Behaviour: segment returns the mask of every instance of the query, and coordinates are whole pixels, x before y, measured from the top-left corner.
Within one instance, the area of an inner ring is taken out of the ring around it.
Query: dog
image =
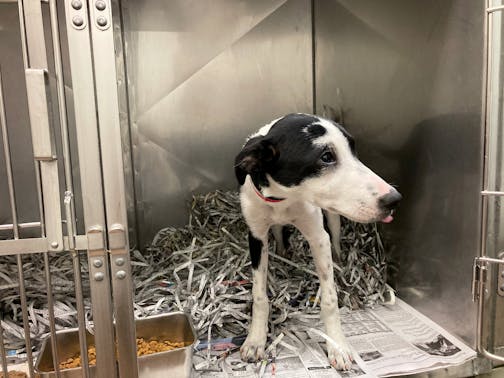
[[[268,233],[271,228],[279,252],[285,248],[282,229],[286,225],[292,225],[297,228],[308,242],[313,256],[320,282],[321,294],[321,317],[328,335],[337,345],[327,343],[328,358],[332,366],[339,370],[349,370],[352,365],[352,355],[341,329],[336,288],[334,280],[331,241],[339,251],[340,215],[357,222],[367,223],[380,221],[386,223],[393,221],[393,213],[402,198],[399,192],[359,161],[356,155],[354,138],[336,122],[313,115],[296,113],[274,120],[249,137],[235,159],[235,174],[240,186],[240,201],[242,212],[249,229],[249,245],[253,277],[253,295],[252,318],[249,333],[241,349],[242,360],[252,362],[264,358],[268,327],[269,306],[267,297]],[[326,219],[327,231],[324,226],[324,215]]]

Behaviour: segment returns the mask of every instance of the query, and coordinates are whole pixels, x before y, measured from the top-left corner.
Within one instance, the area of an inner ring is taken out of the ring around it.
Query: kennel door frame
[[[504,10],[504,5],[492,6],[492,0],[485,0],[484,32],[484,59],[482,112],[483,176],[481,195],[481,229],[480,256],[475,258],[473,266],[472,291],[473,299],[477,304],[477,315],[476,346],[477,350],[482,356],[500,364],[504,364],[504,356],[489,352],[489,346],[485,344],[488,321],[486,313],[487,300],[489,296],[503,295],[504,289],[504,251],[495,257],[488,256],[488,244],[487,246],[489,215],[489,198],[504,198],[504,191],[490,189],[491,177],[494,173],[491,169],[499,166],[498,162],[492,161],[490,133],[492,129],[501,127],[495,121],[498,113],[500,104],[495,98],[502,81],[499,71],[500,67],[494,67],[494,53],[501,53],[501,41],[498,46],[494,43],[497,38],[501,39],[494,30],[494,15],[498,12],[501,18]],[[489,270],[493,267],[498,267],[497,291],[489,283],[490,277]],[[502,17],[500,21],[501,25],[497,32],[502,33]],[[497,83],[497,90],[493,87]],[[498,347],[494,344],[493,349]]]
[[[122,145],[120,128],[116,64],[114,52],[114,37],[112,25],[112,3],[108,0],[102,0],[99,6],[83,1],[66,0],[65,5],[69,55],[73,88],[80,161],[93,158],[93,165],[84,172],[81,167],[83,192],[88,184],[96,190],[92,197],[84,197],[84,211],[89,244],[97,243],[96,256],[91,245],[89,249],[91,285],[112,285],[113,297],[113,308],[99,309],[99,313],[105,317],[114,315],[118,355],[119,377],[138,378],[135,326],[133,307],[133,286],[130,263],[124,173],[122,157]],[[97,373],[104,378],[113,376],[97,368]],[[115,348],[112,344],[113,354],[110,358],[109,365],[114,361]],[[109,243],[106,252],[101,244],[105,240]],[[88,142],[92,142],[93,152],[89,153]],[[87,214],[93,214],[97,223],[88,218]],[[95,205],[99,202],[101,209],[97,213]],[[99,353],[97,344],[97,357]]]

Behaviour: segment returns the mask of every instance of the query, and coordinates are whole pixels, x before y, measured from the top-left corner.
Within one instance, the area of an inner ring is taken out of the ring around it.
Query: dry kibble
[[[28,378],[28,376],[26,373],[19,371],[9,371],[8,376],[8,378]],[[4,373],[2,372],[0,372],[0,378],[4,378]]]
[[[178,342],[164,341],[152,340],[146,341],[142,338],[136,338],[137,350],[137,356],[149,355],[150,354],[168,351],[172,350],[186,346],[185,342]],[[71,357],[60,363],[60,369],[69,369],[79,367],[81,367],[80,353],[78,353],[72,357]],[[96,350],[94,346],[88,347],[88,353],[89,365],[96,365]]]

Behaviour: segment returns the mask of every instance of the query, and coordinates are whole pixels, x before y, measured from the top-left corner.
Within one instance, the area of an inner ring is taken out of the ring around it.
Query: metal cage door
[[[504,46],[504,13],[504,3],[500,0],[487,0],[485,10],[484,82],[483,99],[483,179],[481,195],[481,241],[480,256],[475,259],[473,269],[473,300],[477,302],[477,349],[483,356],[492,360],[499,364],[504,363],[504,325],[502,321],[504,314],[504,210],[502,201],[504,197],[504,130],[503,126],[504,104],[502,93],[504,86],[504,61],[501,57]]]
[[[91,376],[87,359],[86,324],[79,255],[85,254],[88,260],[89,280],[96,352],[95,377],[138,377],[129,245],[116,82],[113,32],[111,26],[111,3],[106,1],[65,0],[64,4],[51,0],[44,4],[39,0],[17,0],[9,3],[17,2],[26,87],[39,206],[40,219],[22,223],[18,221],[16,190],[13,174],[9,134],[0,72],[0,121],[9,197],[11,223],[0,225],[0,231],[12,233],[7,240],[0,240],[0,256],[16,255],[19,288],[28,366],[31,378],[35,376],[33,363],[23,265],[23,255],[38,253],[43,255],[54,373],[59,378],[60,374],[49,253],[69,253],[72,258],[83,377]],[[74,108],[76,146],[80,170],[76,173],[71,163],[66,89],[71,88]],[[79,235],[75,212],[73,179],[77,174],[80,180],[84,225],[84,233]],[[64,82],[62,57],[61,28],[65,23],[72,85]],[[0,351],[3,372],[8,370],[2,330],[0,322]],[[55,134],[56,122],[51,113],[51,95],[57,103],[59,127]],[[40,229],[39,235],[23,237],[21,230]],[[56,95],[51,92],[49,79],[55,79]],[[48,52],[52,52],[54,65],[48,64]],[[49,28],[51,37],[45,40]]]

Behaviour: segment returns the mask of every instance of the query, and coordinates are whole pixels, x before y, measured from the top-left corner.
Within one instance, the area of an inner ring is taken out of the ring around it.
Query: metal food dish
[[[136,334],[137,338],[164,340],[168,340],[176,342],[184,342],[187,346],[173,350],[146,355],[138,357],[139,377],[152,378],[172,376],[173,377],[190,377],[192,365],[192,352],[196,336],[192,323],[187,315],[181,312],[162,314],[136,320]],[[63,361],[79,353],[80,351],[78,335],[78,329],[57,331],[57,340],[59,359]],[[51,378],[56,377],[53,364],[50,337],[44,340],[41,352],[38,357],[35,369],[37,376],[41,378]],[[82,368],[65,369],[61,370],[61,378],[67,378],[82,377]],[[87,339],[88,347],[94,345],[94,336],[87,332]],[[96,366],[90,366],[90,376],[94,378],[96,371]]]

